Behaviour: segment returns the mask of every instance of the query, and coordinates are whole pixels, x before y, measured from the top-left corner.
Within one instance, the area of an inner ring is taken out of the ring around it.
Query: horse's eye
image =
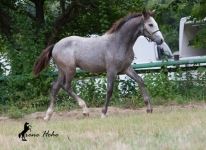
[[[153,27],[153,24],[149,24],[150,27]]]

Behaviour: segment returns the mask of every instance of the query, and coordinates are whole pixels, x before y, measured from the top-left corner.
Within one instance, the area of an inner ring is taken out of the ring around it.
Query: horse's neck
[[[133,46],[137,38],[141,35],[140,31],[141,27],[141,17],[136,17],[138,18],[135,18],[129,21],[122,27],[118,33],[120,37],[121,41],[122,44],[126,44],[126,45],[131,46],[131,45]],[[129,42],[129,45],[128,44]]]

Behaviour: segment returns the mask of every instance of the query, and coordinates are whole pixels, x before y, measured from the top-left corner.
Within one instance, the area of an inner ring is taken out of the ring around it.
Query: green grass
[[[45,122],[41,119],[36,120],[22,120],[24,119],[1,122],[0,120],[0,141],[1,149],[22,150],[34,149],[55,150],[61,149],[62,150],[103,150],[135,150],[139,149],[158,150],[178,150],[176,149],[184,150],[205,149],[206,145],[206,109],[186,109],[182,110],[170,110],[156,111],[152,114],[143,113],[138,115],[133,113],[115,116],[115,115],[108,116],[104,119],[100,119],[99,117],[93,117],[85,118],[81,117],[77,118],[58,120],[50,120],[49,122]],[[22,141],[18,138],[18,134],[23,130],[23,124],[27,121],[32,125],[32,130],[27,132],[29,134],[40,134],[40,137],[27,137],[27,141]],[[46,130],[59,135],[58,137],[42,137],[42,132]]]

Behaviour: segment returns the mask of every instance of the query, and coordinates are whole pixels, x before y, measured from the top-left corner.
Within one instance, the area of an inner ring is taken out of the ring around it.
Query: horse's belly
[[[98,66],[91,67],[79,66],[79,68],[86,71],[95,73],[99,73],[106,72],[106,69],[98,67]]]
[[[82,63],[78,63],[77,66],[78,67],[83,70],[90,72],[97,73],[106,72],[106,69],[104,65],[102,64],[96,63],[92,63],[86,62],[88,63],[80,62]]]

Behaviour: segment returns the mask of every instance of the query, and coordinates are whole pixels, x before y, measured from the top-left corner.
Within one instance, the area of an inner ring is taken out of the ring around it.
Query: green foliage
[[[193,46],[197,49],[206,48],[206,28],[205,21],[203,20],[206,16],[205,13],[206,15],[206,1],[202,0],[198,0],[198,3],[195,4],[191,12],[191,18],[189,19],[196,21],[194,22],[199,21],[200,23],[199,30],[194,38],[189,41],[189,45],[192,46]],[[203,23],[205,25],[200,25]]]
[[[163,98],[168,99],[171,95],[170,91],[173,87],[175,85],[170,85],[169,83],[168,76],[164,74],[164,73],[161,69],[160,73],[155,73],[153,72],[145,75],[144,78],[145,83],[147,86],[147,90],[151,97],[156,98],[160,97]]]
[[[206,35],[205,37],[206,33],[206,25],[204,25],[204,27],[199,31],[197,33],[195,37],[189,41],[189,46],[193,46],[197,49],[206,48]]]
[[[15,28],[19,28],[19,32],[13,31],[11,32],[13,32],[12,36],[15,40],[12,42],[7,41],[6,47],[7,53],[6,52],[11,68],[11,74],[31,74],[33,67],[33,65],[38,56],[41,52],[44,47],[44,35],[46,31],[44,28],[36,34],[34,34],[35,30],[34,28],[33,30],[32,20],[27,17],[23,15],[18,15],[16,14],[15,18],[17,23],[15,24]]]
[[[167,73],[167,70],[161,70],[160,73],[154,73],[154,72],[144,75],[144,79],[145,83],[147,86],[147,90],[149,94],[149,96],[155,99],[159,99],[160,100],[156,100],[155,104],[164,104],[170,101],[175,101],[180,104],[185,103],[189,101],[200,101],[205,100],[206,96],[205,86],[206,84],[206,77],[205,73],[206,69],[201,67],[194,71],[184,71],[180,69],[177,71],[178,72],[165,74],[166,71]],[[164,101],[166,102],[162,102],[162,99],[166,100]]]
[[[113,23],[120,18],[121,18],[130,12],[139,12],[142,10],[143,6],[143,0],[126,0],[128,1],[123,0],[107,1],[103,0],[105,1],[101,1],[99,7],[99,15],[100,19],[99,21],[101,28],[101,32],[104,33],[112,26],[112,22]]]
[[[201,20],[205,18],[206,10],[206,1],[204,0],[196,0],[198,1],[194,1],[193,9],[192,9],[191,13],[191,17],[196,19],[197,20]]]
[[[54,79],[53,78],[49,78],[41,77],[36,78],[25,76],[20,76],[17,78],[12,78],[12,77],[5,80],[5,81],[1,83],[0,90],[1,99],[2,104],[9,105],[14,105],[20,109],[24,108],[22,107],[33,108],[45,106],[48,104],[48,99],[49,91],[51,83]]]

